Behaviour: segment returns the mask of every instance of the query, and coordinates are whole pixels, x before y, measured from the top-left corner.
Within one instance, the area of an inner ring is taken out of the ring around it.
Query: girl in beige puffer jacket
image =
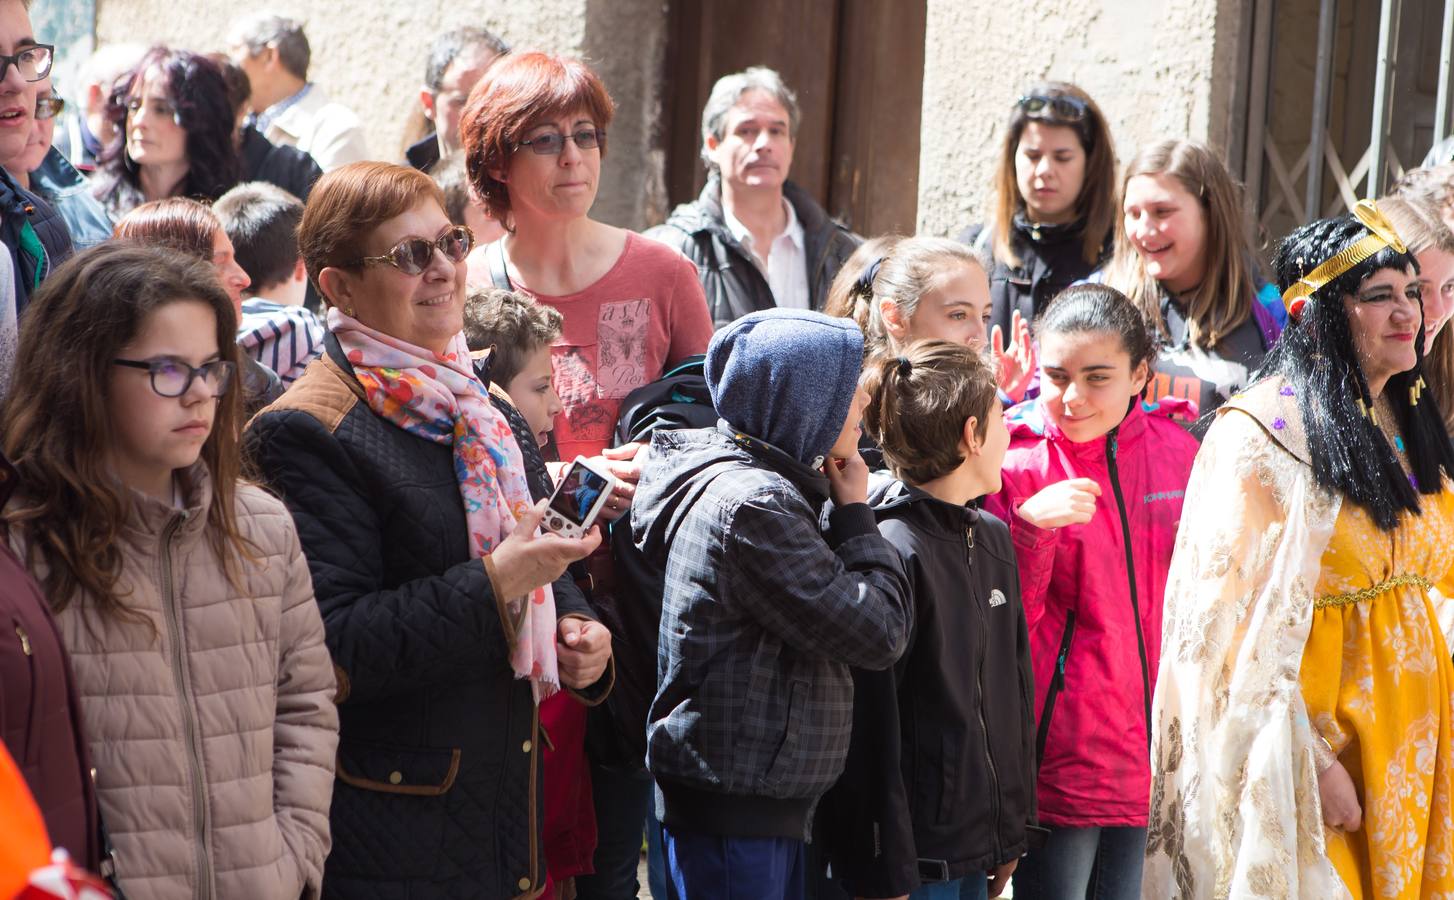
[[[35,297],[25,319],[11,397],[0,430],[24,486],[4,512],[12,541],[44,588],[71,656],[103,817],[114,851],[116,882],[133,899],[317,897],[330,841],[328,820],[337,738],[334,677],[307,568],[290,515],[278,500],[238,479],[235,309],[209,266],[168,250],[103,244],[55,271]]]

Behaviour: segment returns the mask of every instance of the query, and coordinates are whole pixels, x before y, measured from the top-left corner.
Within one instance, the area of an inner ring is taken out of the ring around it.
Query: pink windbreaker
[[[1091,442],[1073,443],[1053,424],[1037,401],[1021,404],[1006,413],[1012,440],[1004,463],[1002,492],[986,499],[985,508],[1010,524],[1029,629],[1035,679],[1037,735],[1045,747],[1037,784],[1040,821],[1057,827],[1146,826],[1150,795],[1147,713],[1158,665],[1165,584],[1197,442],[1171,415],[1194,416],[1194,405],[1166,397],[1158,405],[1137,402],[1117,429]],[[1077,477],[1093,478],[1102,490],[1089,524],[1039,529],[1015,514],[1022,502],[1053,483]],[[1135,605],[1128,577],[1126,530],[1130,533]]]

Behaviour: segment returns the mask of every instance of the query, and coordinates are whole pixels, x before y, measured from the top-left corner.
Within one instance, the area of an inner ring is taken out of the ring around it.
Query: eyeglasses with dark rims
[[[195,380],[199,378],[212,389],[214,396],[219,397],[226,393],[236,369],[233,362],[222,360],[212,360],[197,368],[175,357],[164,356],[144,360],[112,359],[114,365],[149,371],[151,389],[160,396],[170,398],[180,397],[188,391]]]
[[[438,250],[452,263],[458,263],[465,259],[474,245],[474,235],[467,226],[457,225],[449,228],[439,237],[432,241],[421,237],[412,237],[402,240],[383,255],[363,257],[345,265],[350,266],[365,265],[390,265],[409,275],[421,275],[432,260],[434,251]]]
[[[33,44],[12,55],[0,54],[0,80],[3,80],[12,65],[18,69],[23,79],[28,82],[41,81],[50,74],[54,58],[54,46],[46,44]]]
[[[581,128],[570,134],[563,134],[556,132],[548,132],[528,140],[523,140],[516,143],[516,150],[522,147],[529,147],[536,155],[558,155],[563,151],[566,140],[572,140],[580,150],[603,148],[606,140],[606,130],[598,128]]]

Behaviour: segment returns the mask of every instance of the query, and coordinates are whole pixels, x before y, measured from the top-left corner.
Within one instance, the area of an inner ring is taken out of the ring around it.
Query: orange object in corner
[[[51,848],[43,819],[18,768],[4,747],[0,744],[0,899],[9,900],[25,889],[31,872],[50,864]]]

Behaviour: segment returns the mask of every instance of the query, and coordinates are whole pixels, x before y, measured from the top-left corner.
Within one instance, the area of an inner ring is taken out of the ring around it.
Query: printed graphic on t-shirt
[[[650,322],[650,301],[646,299],[636,299],[602,304],[599,309],[597,327],[598,353],[598,366],[596,375],[598,396],[619,400],[648,381],[646,366],[646,349],[648,329]]]
[[[1235,392],[1245,387],[1249,376],[1248,368],[1241,363],[1207,353],[1200,348],[1194,346],[1184,350],[1164,349],[1160,352],[1145,397],[1153,404],[1165,395],[1190,400],[1198,404],[1200,413],[1204,415],[1215,409]]]
[[[596,347],[556,346],[552,348],[554,370],[554,385],[562,403],[563,411],[557,422],[557,442],[596,442],[609,441],[613,430],[615,404],[601,404],[597,380],[594,374]]]

